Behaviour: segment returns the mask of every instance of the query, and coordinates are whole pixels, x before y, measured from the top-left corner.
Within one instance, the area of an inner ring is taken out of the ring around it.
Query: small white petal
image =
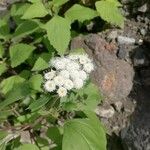
[[[69,64],[71,62],[70,59],[63,57],[62,56],[61,60],[65,65]]]
[[[75,79],[73,83],[74,83],[74,87],[77,89],[79,89],[83,87],[84,83],[82,79]]]
[[[91,63],[86,63],[86,65],[85,63],[83,67],[86,72],[89,73],[94,70],[94,65]]]
[[[56,59],[52,59],[51,62],[52,66],[56,68],[57,70],[64,69],[65,68],[65,64],[62,60],[62,59],[57,57]]]
[[[88,76],[86,72],[82,70],[80,72],[79,70],[79,75],[80,79],[85,80],[86,80]]]
[[[80,54],[79,59],[80,64],[86,64],[87,62],[87,57],[83,55],[81,55]]]
[[[51,92],[55,90],[56,88],[56,86],[54,82],[49,80],[47,82],[46,80],[44,87],[46,91]]]
[[[64,85],[64,86],[67,90],[71,90],[74,86],[73,82],[69,79],[66,79]]]
[[[67,66],[66,64],[66,70],[70,71],[75,70],[76,70],[80,69],[80,65],[78,63],[74,62],[70,62]]]
[[[58,86],[62,86],[64,83],[64,78],[61,76],[59,75],[55,77],[54,80],[55,84]]]
[[[44,78],[47,80],[50,80],[54,78],[56,72],[53,70],[44,74]]]
[[[71,70],[70,73],[70,78],[74,80],[77,78],[79,78],[80,75],[78,70]]]
[[[77,60],[79,57],[79,55],[72,54],[67,57],[72,60]]]
[[[62,72],[61,70],[59,74],[64,78],[69,78],[70,74],[69,76],[69,71],[65,70],[62,70]]]
[[[66,88],[62,87],[60,87],[57,91],[57,92],[59,96],[59,97],[63,97],[67,95],[67,91]]]

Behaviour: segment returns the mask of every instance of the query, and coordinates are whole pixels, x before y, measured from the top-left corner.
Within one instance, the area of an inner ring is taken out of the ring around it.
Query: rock
[[[109,39],[116,39],[118,35],[118,32],[115,30],[114,30],[110,32],[107,37]]]
[[[126,4],[136,1],[134,0],[121,0],[121,3]]]
[[[141,35],[145,36],[147,32],[147,31],[143,28],[141,29],[140,30]]]
[[[96,67],[95,71],[91,74],[91,78],[94,83],[98,86],[103,95],[104,96],[109,99],[121,99],[126,97],[130,92],[132,88],[133,83],[132,83],[134,75],[134,73],[133,69],[130,65],[130,64],[124,61],[125,60],[118,59],[116,55],[116,51],[117,47],[113,44],[108,43],[98,35],[94,34],[89,34],[91,35],[84,36],[80,36],[73,39],[71,43],[71,49],[82,48],[84,48],[90,57],[94,60]]]
[[[86,25],[87,31],[92,31],[93,28],[95,23],[92,21],[90,23]]]
[[[119,113],[123,107],[123,105],[121,101],[118,101],[113,104],[113,105],[116,111],[117,110]]]
[[[136,128],[134,124],[134,127],[132,124],[129,128],[128,126],[128,129],[124,129],[121,133],[121,137],[123,142],[124,148],[130,150],[150,150],[150,130],[148,131],[143,128]]]
[[[137,11],[144,13],[148,11],[148,4],[146,3],[137,9],[139,10]]]
[[[148,66],[149,65],[149,61],[146,56],[144,52],[144,49],[139,47],[140,48],[137,48],[134,55],[133,62],[134,66],[137,66],[135,67],[140,66]]]
[[[128,52],[126,48],[126,45],[122,44],[120,45],[119,46],[118,53],[117,54],[118,58],[122,59],[126,59],[128,56]]]
[[[2,12],[6,10],[8,8],[0,6],[0,12]]]
[[[150,103],[149,98],[150,96],[149,87],[147,87],[139,86],[138,88],[137,86],[134,92],[135,93],[133,97],[131,97],[137,101],[137,104],[134,112],[131,117],[130,125],[129,126],[124,128],[121,133],[121,137],[124,144],[125,149],[130,150],[150,150],[150,113]]]
[[[143,43],[143,39],[139,39],[139,42],[138,40],[137,44],[142,45]]]
[[[148,17],[145,17],[144,20],[145,23],[148,24],[149,24],[150,21]]]
[[[113,107],[111,106],[110,106],[106,108],[102,107],[100,107],[95,110],[95,113],[99,116],[103,118],[109,118],[113,117],[113,116],[115,112]]]
[[[149,69],[144,69],[140,71],[141,79],[142,85],[145,86],[150,86],[150,69],[148,70]]]
[[[117,39],[118,43],[121,44],[135,44],[135,39],[133,38],[131,38],[123,36],[118,36]]]

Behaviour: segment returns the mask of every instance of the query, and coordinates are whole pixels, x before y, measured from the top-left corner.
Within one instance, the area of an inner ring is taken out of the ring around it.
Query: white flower
[[[79,78],[79,74],[80,75],[78,70],[72,70],[71,69],[70,74],[71,79],[76,80],[74,79]]]
[[[59,75],[55,77],[54,80],[55,84],[58,86],[62,86],[64,83],[64,78],[61,76]]]
[[[47,80],[50,80],[54,78],[56,72],[53,70],[44,74],[44,78]]]
[[[69,71],[65,70],[62,70],[62,72],[61,70],[59,74],[64,78],[69,78],[70,74],[69,76]]]
[[[67,95],[67,90],[63,87],[59,87],[59,90],[58,88],[57,92],[60,97],[63,97]]]
[[[61,61],[66,65],[68,64],[72,61],[70,59],[63,57],[62,56]]]
[[[44,87],[46,91],[51,92],[55,90],[56,89],[56,85],[55,85],[54,81],[52,81],[48,80],[47,82],[46,80]]]
[[[73,82],[69,79],[66,79],[64,83],[64,87],[68,90],[71,90],[74,86]]]
[[[77,89],[79,89],[83,87],[84,83],[82,79],[75,79],[73,83],[74,83],[74,87]]]
[[[80,67],[81,66],[77,63],[72,61],[73,62],[71,62],[67,65],[66,66],[66,70],[70,71],[74,70],[78,70]]]
[[[73,54],[72,54],[67,57],[72,60],[77,60],[79,57],[79,55]]]
[[[82,70],[80,71],[79,72],[79,78],[83,80],[86,80],[88,76],[86,72]]]
[[[91,63],[86,63],[86,65],[85,63],[83,67],[86,72],[89,73],[94,70],[94,65]]]
[[[86,64],[88,61],[89,60],[87,55],[81,55],[80,54],[79,59],[80,64]]]
[[[51,63],[53,67],[54,67],[58,70],[63,69],[65,68],[65,64],[62,60],[61,58],[55,58],[57,59],[52,59]]]

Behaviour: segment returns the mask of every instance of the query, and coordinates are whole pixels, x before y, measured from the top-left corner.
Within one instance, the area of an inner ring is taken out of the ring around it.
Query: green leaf
[[[105,132],[103,128],[99,122],[98,124],[98,119],[87,118],[85,119],[74,119],[65,123],[64,128],[64,134],[63,141],[62,150],[80,150],[78,149],[85,150],[106,150],[106,137]]]
[[[15,3],[17,4],[13,4],[11,8],[11,16],[14,16],[12,17],[17,16],[21,16],[25,13],[28,8],[29,8],[30,4],[26,3]]]
[[[18,84],[14,87],[13,88],[10,92],[7,93],[6,98],[3,102],[0,103],[0,109],[2,109],[7,106],[23,98],[28,96],[31,92],[30,88],[28,83],[23,82],[23,83]]]
[[[20,146],[15,150],[39,150],[39,149],[36,145],[32,144],[24,144]]]
[[[0,44],[0,58],[2,58],[4,53],[4,49],[1,43]]]
[[[33,76],[29,79],[30,86],[31,88],[38,91],[42,91],[41,87],[42,81],[43,83],[43,79],[42,75],[38,74],[37,74]]]
[[[6,39],[9,35],[9,30],[10,32],[9,28],[8,21],[7,19],[9,18],[3,18],[5,19],[0,19],[0,39]]]
[[[51,44],[56,49],[60,55],[63,55],[65,52],[69,44],[70,40],[70,24],[68,20],[64,18],[57,16],[53,17],[46,25],[46,28],[48,36],[48,38]]]
[[[47,103],[48,103],[49,100],[51,100],[51,96],[49,95],[45,95],[40,98],[36,100],[32,103],[29,105],[29,110],[30,108],[32,112],[37,110],[42,107]]]
[[[76,54],[74,55],[79,54],[85,54],[85,50],[82,48],[77,48],[79,49],[74,49],[70,51],[70,54]]]
[[[9,107],[9,110],[6,109],[2,111],[1,109],[0,114],[0,123],[4,121],[5,120],[7,120],[8,116],[12,115],[12,109],[11,111]]]
[[[73,21],[77,20],[81,22],[83,22],[87,20],[90,20],[96,17],[97,15],[98,17],[98,13],[94,10],[87,7],[82,6],[78,4],[76,4],[72,6],[65,14],[65,18],[69,19],[71,22],[75,22]],[[82,11],[82,15],[81,13]]]
[[[29,2],[34,3],[41,2],[41,0],[28,0]]]
[[[48,138],[49,137],[57,146],[55,146],[59,149],[61,149],[62,143],[62,136],[58,127],[52,127],[48,128],[48,129],[46,134]]]
[[[40,55],[40,56],[36,61],[32,69],[32,71],[40,71],[45,69],[49,67],[49,63],[51,56],[52,55],[48,53],[44,53]]]
[[[5,63],[1,63],[3,64],[0,64],[0,77],[5,71],[6,73],[7,68]]]
[[[25,61],[30,56],[32,52],[35,48],[36,47],[25,44],[19,43],[21,44],[17,44],[10,47],[10,51],[8,52],[10,52],[11,64],[12,67],[15,67],[19,65]]]
[[[55,49],[54,48],[50,43],[47,37],[43,37],[42,42],[47,50],[52,54],[53,53],[55,53]]]
[[[28,79],[30,77],[31,73],[29,70],[24,70],[18,75],[21,77],[25,79]]]
[[[1,140],[7,136],[9,134],[5,131],[0,131],[0,140]]]
[[[0,146],[0,150],[6,150],[6,143],[2,143]],[[1,142],[1,141],[0,140],[0,142]]]
[[[30,20],[26,20],[28,21],[25,21],[17,27],[17,28],[13,36],[13,38],[16,37],[14,38],[19,37],[20,38],[30,34],[34,32],[38,29],[39,25],[34,21]]]
[[[21,83],[25,81],[25,79],[17,75],[13,76],[12,76],[3,80],[0,84],[0,89],[3,94],[5,94],[9,92],[14,86],[16,84]]]
[[[53,0],[53,4],[55,7],[59,7],[63,5],[64,4],[70,0]]]
[[[117,0],[106,0],[112,3],[114,3],[112,4],[118,7],[122,6],[122,4]]]
[[[79,95],[81,92],[81,94],[84,98],[85,94],[87,98],[85,100],[83,105],[81,105],[81,109],[84,110],[91,110],[91,111],[95,110],[95,109],[100,102],[101,102],[102,96],[101,97],[100,92],[97,87],[97,85],[96,87],[93,83],[89,83],[89,84],[79,91]]]
[[[22,17],[22,19],[29,19],[43,17],[47,15],[48,13],[42,2],[36,2],[38,3],[33,3],[26,11],[25,13]]]
[[[104,0],[96,2],[96,8],[99,13],[100,17],[106,21],[112,24],[117,25],[121,27],[123,27],[124,23],[124,18],[121,14],[121,13],[115,4],[107,0],[105,1]]]

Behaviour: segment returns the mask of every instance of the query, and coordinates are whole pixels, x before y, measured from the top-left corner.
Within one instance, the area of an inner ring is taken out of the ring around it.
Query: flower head
[[[74,79],[79,78],[79,71],[77,70],[71,70],[70,73],[70,77],[72,80],[76,80]]]
[[[79,70],[79,75],[80,79],[85,80],[88,78],[88,75],[85,71],[81,70],[80,72]]]
[[[84,54],[85,55],[81,55],[79,56],[79,60],[80,64],[83,64],[81,65],[88,63],[90,59],[89,60],[88,55]]]
[[[61,97],[65,97],[67,94],[67,90],[63,87],[59,87],[59,90],[58,88],[57,92],[60,98]]]
[[[60,59],[62,58],[55,58],[57,59],[52,59],[51,64],[51,65],[57,69],[58,70],[66,68],[65,67],[65,63]]]
[[[77,60],[79,57],[79,55],[72,54],[67,57],[72,60]]]
[[[85,63],[83,67],[86,72],[89,73],[94,70],[94,65],[91,63],[86,63],[86,65]]]
[[[78,54],[71,54],[71,55],[60,57],[56,57],[50,61],[51,66],[56,69],[54,70],[56,71],[52,70],[44,74],[44,78],[46,79],[44,86],[45,90],[49,92],[51,92],[55,91],[61,97],[62,97],[66,96],[68,91],[72,90],[73,88],[78,89],[82,88],[90,73],[94,70],[94,66],[92,61],[85,53],[84,55]]]
[[[68,90],[71,90],[74,86],[73,82],[69,79],[66,79],[64,83],[64,87]]]
[[[47,80],[49,80],[53,79],[56,73],[56,71],[52,70],[51,71],[44,74],[44,78]]]
[[[54,80],[55,84],[58,86],[62,86],[64,83],[64,78],[61,76],[59,75],[55,77]]]
[[[74,83],[74,87],[77,89],[79,89],[83,87],[84,83],[82,79],[75,79],[73,83]]]
[[[61,70],[63,71],[60,71],[59,75],[60,75],[64,78],[69,78],[69,75],[70,77],[69,71],[65,70]]]
[[[56,86],[54,82],[54,81],[49,80],[45,82],[44,86],[45,90],[49,92],[53,92],[56,88]]]
[[[70,63],[66,65],[66,70],[70,71],[75,70],[76,70],[80,69],[80,65],[76,62],[72,62],[74,61],[70,62]]]

